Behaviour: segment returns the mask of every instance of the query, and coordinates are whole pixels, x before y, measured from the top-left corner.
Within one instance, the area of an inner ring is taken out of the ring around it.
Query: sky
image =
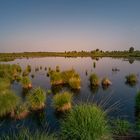
[[[140,50],[140,0],[0,0],[0,52],[21,52],[42,51],[40,52],[49,51],[73,51],[71,50],[82,51],[80,50],[90,51],[98,48],[105,51],[108,50],[128,50],[132,45],[136,50]]]

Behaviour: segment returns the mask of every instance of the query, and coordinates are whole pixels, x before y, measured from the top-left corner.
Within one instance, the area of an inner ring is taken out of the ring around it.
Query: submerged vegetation
[[[65,93],[60,93],[55,95],[53,98],[53,107],[57,110],[55,111],[63,112],[67,111],[71,109],[72,95],[72,94],[68,92],[63,92]]]

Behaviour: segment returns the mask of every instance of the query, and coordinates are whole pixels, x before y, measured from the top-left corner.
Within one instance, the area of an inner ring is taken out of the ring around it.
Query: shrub
[[[113,132],[115,135],[119,135],[123,136],[128,134],[130,131],[131,126],[129,122],[125,120],[123,120],[117,119],[117,120],[113,122],[113,127],[114,125]]]
[[[36,88],[30,91],[29,95],[27,96],[27,100],[30,108],[33,110],[39,110],[45,107],[46,95],[45,91],[39,87],[37,88]]]
[[[98,107],[96,105],[84,104],[80,104],[82,105],[77,105],[73,108],[65,119],[61,123],[61,134],[63,139],[66,140],[70,139],[81,140],[108,140],[110,136],[108,123],[106,119],[106,115],[104,111],[103,111]]]
[[[90,75],[90,82],[91,86],[99,86],[99,79],[97,75],[93,73],[93,74]]]
[[[75,77],[71,77],[73,78],[70,78],[69,82],[69,86],[73,89],[80,89],[81,87],[80,88],[81,83],[80,79]]]
[[[21,81],[22,85],[23,88],[28,89],[32,87],[31,81],[29,77],[25,76],[26,77],[22,77]]]
[[[137,83],[137,76],[135,74],[131,74],[129,75],[128,75],[124,78],[126,78],[126,83],[127,83],[133,86],[134,85]]]
[[[57,94],[53,97],[53,105],[56,110],[59,111],[63,112],[69,110],[71,107],[72,98],[72,94],[68,92],[63,92],[65,93]]]
[[[18,104],[19,103],[19,99],[13,92],[9,90],[7,90],[3,91],[0,95],[0,117],[7,115],[9,113],[13,112]]]

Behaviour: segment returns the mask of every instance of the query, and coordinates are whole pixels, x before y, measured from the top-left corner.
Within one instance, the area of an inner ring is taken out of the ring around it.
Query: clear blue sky
[[[104,50],[125,50],[132,46],[140,50],[140,0],[0,0],[0,52],[10,52],[33,51],[52,51],[85,50],[89,51],[98,48]]]

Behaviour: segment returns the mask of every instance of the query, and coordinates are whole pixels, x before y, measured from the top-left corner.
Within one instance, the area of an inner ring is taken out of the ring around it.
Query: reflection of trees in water
[[[133,64],[135,60],[134,58],[131,58],[127,60],[130,62],[128,63]]]

